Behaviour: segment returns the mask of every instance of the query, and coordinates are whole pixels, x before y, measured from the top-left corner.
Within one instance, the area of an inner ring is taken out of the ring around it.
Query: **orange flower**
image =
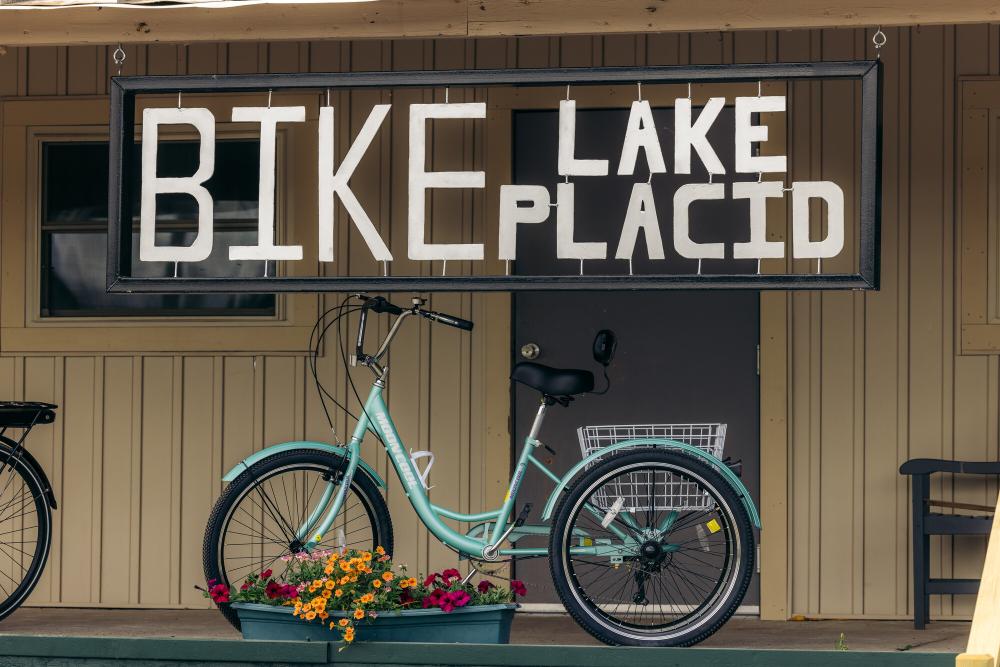
[[[344,585],[345,585],[350,581],[350,577],[346,575],[339,580],[339,584],[343,586]]]
[[[361,596],[360,601],[362,604],[366,604],[371,602],[374,600],[374,596],[372,594],[368,593]]]
[[[405,579],[404,579],[400,581],[399,585],[401,589],[403,589],[407,588],[409,584],[409,580]]]
[[[345,642],[352,642],[354,638],[354,628],[347,628],[344,632],[344,638]]]
[[[379,555],[385,555],[386,552],[382,546],[377,546],[375,550],[375,552]]]
[[[318,612],[310,611],[306,614],[305,618],[310,621],[316,618]]]
[[[326,575],[330,575],[334,572],[334,567],[331,565],[327,565],[324,570],[324,571]]]
[[[364,552],[361,557],[362,559],[363,560],[367,562],[372,560],[372,554],[369,552]]]
[[[323,611],[318,614],[320,619],[325,621],[329,616],[328,612]]]
[[[354,618],[358,620],[364,618],[365,614],[364,610],[360,609],[356,609],[354,613]]]
[[[338,621],[338,625],[341,627],[345,627],[349,624],[349,620],[346,618],[342,618]]]
[[[394,576],[392,572],[384,572],[382,576],[383,579],[388,582],[393,580]]]
[[[327,599],[332,595],[331,591],[327,589],[322,592],[322,598]]]
[[[343,593],[342,589],[337,588],[334,592],[335,597],[339,598],[340,597],[344,594]]]
[[[381,587],[382,585],[382,581],[377,579],[372,582],[372,586],[377,589]]]
[[[333,580],[327,580],[325,583],[325,588],[329,590],[331,590],[336,587],[336,582]]]
[[[409,587],[414,587],[418,584],[416,578],[411,577],[407,582]]]

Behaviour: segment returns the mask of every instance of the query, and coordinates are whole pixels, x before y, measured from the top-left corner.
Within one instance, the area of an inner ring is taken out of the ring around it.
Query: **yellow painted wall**
[[[909,497],[898,463],[915,456],[997,459],[998,357],[960,355],[956,352],[954,311],[955,91],[959,75],[1000,75],[1000,34],[996,25],[890,29],[885,50],[885,185],[881,292],[778,295],[787,328],[787,451],[765,447],[764,466],[788,465],[789,479],[765,508],[763,539],[787,557],[787,573],[772,571],[762,593],[769,615],[904,617],[911,607],[909,577]],[[56,513],[56,547],[34,603],[170,606],[204,604],[191,586],[200,579],[200,534],[224,468],[263,444],[301,436],[323,438],[322,420],[299,355],[130,353],[125,349],[109,354],[16,354],[0,350],[0,395],[61,403],[60,422],[33,435],[31,446],[52,476],[62,508]],[[873,54],[863,29],[794,32],[463,40],[425,40],[127,47],[126,74],[570,66],[856,59]],[[435,296],[435,306],[479,320],[474,337],[428,329],[408,333],[397,350],[390,400],[404,434],[418,447],[446,453],[435,468],[435,501],[476,509],[497,495],[507,458],[505,365],[508,357],[508,319],[503,297]],[[0,96],[104,95],[112,48],[83,46],[9,50],[0,60]],[[842,137],[822,129],[822,120],[851,112],[853,102],[820,85],[804,83],[793,88],[787,141],[794,177],[850,178],[851,164],[835,164],[822,148]],[[395,485],[389,492],[400,553],[418,570],[450,558],[416,526]],[[935,541],[932,559],[943,572],[976,577],[983,541]],[[402,230],[397,187],[380,198],[378,224]],[[968,615],[972,602],[934,598],[933,614]],[[993,502],[985,486],[972,485],[954,497],[973,502]],[[368,177],[395,183],[401,176],[387,168]],[[445,417],[449,400],[460,405],[458,423]],[[449,199],[442,206],[478,206]],[[338,391],[345,393],[343,375],[336,375]],[[4,164],[5,173],[24,166]]]

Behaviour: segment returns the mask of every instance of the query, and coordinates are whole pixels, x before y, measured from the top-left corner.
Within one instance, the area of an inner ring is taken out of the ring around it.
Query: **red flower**
[[[524,584],[521,580],[512,580],[510,586],[512,591],[518,596],[525,597],[527,592]]]
[[[245,582],[241,585],[240,590],[245,591],[250,587],[249,583]]]
[[[263,580],[266,580],[270,578],[272,574],[272,570],[269,568],[261,573],[259,577]]]
[[[436,573],[432,573],[426,577],[423,583],[424,587],[429,587],[434,584],[435,580],[441,576],[440,574]]]
[[[410,593],[409,589],[404,589],[400,592],[399,599],[399,603],[404,606],[412,604],[414,601],[414,599]],[[425,608],[430,605],[424,605]],[[424,601],[426,602],[426,597]]]
[[[442,572],[441,576],[445,583],[450,584],[452,579],[461,579],[462,577],[461,573],[457,569],[451,568],[452,569],[447,569]]]
[[[230,593],[228,586],[221,584],[213,585],[209,590],[209,594],[212,600],[217,604],[226,603],[230,601],[229,597]]]
[[[280,596],[282,591],[282,587],[274,581],[269,581],[265,587],[265,595],[270,599],[274,599]]]
[[[487,580],[483,580],[478,583],[477,589],[480,594],[485,594],[491,589],[495,587],[493,583]]]

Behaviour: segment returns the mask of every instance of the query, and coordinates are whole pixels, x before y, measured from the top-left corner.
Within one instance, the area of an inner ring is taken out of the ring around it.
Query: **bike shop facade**
[[[0,170],[0,396],[59,404],[59,421],[32,434],[29,447],[50,475],[58,500],[52,557],[30,605],[173,608],[204,607],[200,540],[224,473],[247,454],[279,441],[331,439],[309,376],[306,345],[314,319],[337,296],[104,296],[109,76],[116,75],[115,48],[123,44],[122,75],[434,70],[866,60],[875,57],[872,33],[884,23],[881,287],[879,291],[765,291],[718,304],[728,339],[672,341],[666,350],[697,346],[700,356],[723,358],[735,378],[703,371],[703,383],[689,390],[669,382],[680,370],[654,355],[642,363],[663,366],[663,382],[643,381],[649,406],[682,403],[683,394],[704,398],[741,386],[730,402],[745,412],[739,452],[762,515],[759,591],[748,610],[770,620],[804,616],[906,618],[912,612],[909,489],[898,465],[916,456],[995,461],[1000,453],[1000,328],[992,182],[998,168],[991,97],[1000,100],[1000,29],[972,10],[913,7],[818,17],[785,2],[751,20],[728,0],[717,9],[667,17],[668,9],[625,2],[612,21],[601,19],[602,3],[433,2],[234,7],[231,9],[0,9]],[[521,396],[507,385],[511,362],[524,356],[589,363],[587,336],[562,349],[531,325],[592,307],[639,333],[621,338],[623,356],[651,316],[636,309],[608,310],[616,294],[567,297],[567,308],[501,293],[434,293],[430,306],[477,322],[472,336],[442,327],[402,331],[394,348],[389,403],[408,446],[434,452],[433,502],[471,512],[499,504],[523,433]],[[856,126],[857,101],[822,83],[788,83],[789,112],[783,125],[771,125],[771,147],[788,157],[789,178],[855,183],[857,162],[834,150]],[[467,122],[433,132],[430,166],[531,173],[532,133],[518,135],[513,110],[552,108],[559,101],[512,89],[492,96],[486,125]],[[351,183],[378,230],[388,238],[406,238],[406,117],[393,110],[394,130],[379,135]],[[279,233],[299,240],[315,257],[316,181],[313,153],[314,122],[281,134],[276,207]],[[475,238],[477,221],[495,214],[496,181],[489,180],[482,196],[457,191],[433,195],[431,217],[437,239],[465,243]],[[419,527],[398,484],[388,483],[399,560],[418,573],[454,562],[454,556]],[[374,104],[458,101],[468,92],[435,90],[337,92],[339,147],[348,146]],[[943,576],[978,577],[986,542],[970,538],[934,541],[932,559]],[[579,456],[574,426],[589,423],[593,398],[580,399],[543,438],[561,460]],[[380,276],[384,269],[342,225],[336,251],[341,275]],[[979,482],[937,492],[944,499],[992,505],[997,489]],[[232,105],[261,106],[260,94],[216,99],[191,93],[184,98],[226,117]],[[339,355],[328,349],[318,367],[344,401],[350,394]],[[934,598],[934,617],[969,617],[973,598]],[[627,108],[637,91],[620,87],[588,99],[594,108]],[[246,173],[243,129],[220,126],[237,147],[226,158],[233,173]],[[248,233],[237,206],[226,223],[235,238]],[[385,474],[390,464],[371,442],[364,456]],[[282,104],[316,104],[303,94],[275,92]],[[400,254],[392,270],[427,272]],[[241,179],[232,178],[230,200],[244,202]],[[670,306],[697,314],[700,301]],[[616,389],[630,382],[610,369]],[[339,417],[340,438],[350,426]]]

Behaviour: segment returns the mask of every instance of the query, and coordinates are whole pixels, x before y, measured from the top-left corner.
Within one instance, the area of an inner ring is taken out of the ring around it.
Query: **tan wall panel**
[[[876,294],[795,294],[766,309],[787,331],[787,579],[768,577],[764,605],[774,614],[904,617],[910,610],[908,488],[896,471],[900,462],[915,456],[998,457],[998,357],[956,357],[953,326],[954,87],[957,76],[998,73],[996,26],[889,29],[885,60],[883,290]],[[57,426],[37,429],[29,444],[51,477],[61,504],[55,515],[55,549],[32,603],[168,606],[204,606],[192,586],[200,577],[200,538],[209,505],[222,487],[218,477],[238,460],[265,445],[294,438],[331,439],[302,356],[170,356],[0,357],[0,391],[7,395],[63,404]],[[317,71],[475,67],[788,61],[863,57],[872,51],[864,30],[725,33],[436,41],[427,40],[127,47],[126,73]],[[433,306],[487,322],[470,337],[451,330],[412,326],[403,330],[392,352],[388,399],[407,445],[436,452],[434,501],[475,511],[501,498],[509,461],[505,378],[509,361],[509,301],[504,295],[438,296]],[[848,182],[857,158],[830,150],[846,137],[847,125],[821,122],[854,114],[854,99],[829,85],[801,83],[791,86],[787,144],[795,178],[831,178]],[[443,98],[443,91],[406,90],[393,94],[393,117],[356,173],[354,188],[380,230],[397,248],[406,235],[406,166],[397,153],[405,148],[405,104]],[[103,94],[111,55],[106,46],[12,50],[0,58],[0,94]],[[387,496],[395,521],[397,553],[416,572],[454,561],[418,524],[397,482],[389,478]],[[492,205],[478,194],[451,192],[433,194],[434,240],[481,241],[483,229],[444,223],[445,219],[482,220]],[[436,168],[484,168],[467,156],[477,153],[482,135],[468,126],[433,129]],[[973,577],[982,556],[982,540],[934,541],[936,572]],[[338,124],[338,150],[345,149],[375,102],[390,100],[384,93],[339,93],[335,102],[351,121]],[[355,230],[339,225],[334,273],[379,271]],[[355,411],[357,407],[332,334],[318,363],[325,384]],[[986,501],[995,488],[945,483],[935,495],[971,502]],[[935,598],[935,613],[968,615],[970,601]],[[365,442],[365,455],[383,475],[389,466],[373,442]],[[367,392],[367,370],[351,372],[360,392]],[[348,419],[335,414],[337,436],[347,438]],[[393,270],[406,273],[416,267],[398,256]],[[777,591],[788,603],[767,598]]]

